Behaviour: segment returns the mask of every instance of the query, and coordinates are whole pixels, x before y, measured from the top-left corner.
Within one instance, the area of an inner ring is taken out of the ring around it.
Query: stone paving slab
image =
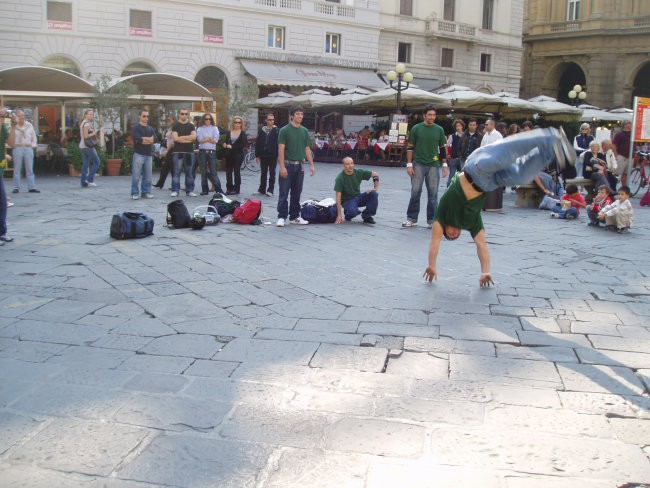
[[[349,346],[322,344],[309,363],[312,368],[337,369],[347,369],[355,371],[380,372],[384,371],[388,352],[388,350],[383,348],[361,348]]]

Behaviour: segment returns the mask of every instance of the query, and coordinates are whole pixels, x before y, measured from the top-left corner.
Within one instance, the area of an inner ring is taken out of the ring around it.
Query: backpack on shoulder
[[[191,217],[187,208],[182,200],[178,199],[169,203],[167,207],[167,216],[166,220],[168,228],[172,228],[176,229],[187,228],[191,227]]]
[[[253,199],[249,199],[242,205],[235,209],[233,213],[233,221],[237,223],[246,225],[253,224],[260,217],[262,210],[262,204],[260,200]]]
[[[118,240],[127,239],[143,238],[153,234],[154,223],[153,219],[142,213],[134,212],[123,212],[125,213],[113,215],[110,230],[110,236]]]

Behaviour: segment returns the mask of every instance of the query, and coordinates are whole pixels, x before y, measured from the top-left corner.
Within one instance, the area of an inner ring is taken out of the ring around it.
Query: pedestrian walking
[[[94,112],[91,108],[84,111],[84,117],[80,124],[80,139],[79,146],[82,156],[82,166],[80,179],[81,187],[95,187],[98,185],[94,181],[94,177],[100,165],[100,160],[94,145],[91,147],[86,146],[86,141],[98,138],[97,130],[94,129]]]
[[[214,124],[214,119],[210,113],[205,113],[197,130],[197,139],[199,143],[198,163],[201,173],[201,195],[207,195],[209,191],[208,180],[211,182],[217,192],[224,193],[217,173],[217,154],[216,147],[219,140],[219,130]]]
[[[19,109],[12,116],[12,128],[8,140],[8,144],[13,148],[12,155],[14,166],[13,177],[13,193],[19,193],[23,165],[24,165],[28,188],[29,193],[40,193],[35,184],[35,178],[33,170],[34,156],[37,145],[37,137],[34,128],[30,122],[26,121],[24,111]]]
[[[11,160],[11,156],[7,155],[5,149],[5,145],[9,136],[9,132],[2,121],[7,115],[7,109],[4,107],[0,107],[0,162],[4,162],[4,164],[0,165],[0,246],[3,246],[7,242],[13,241],[13,238],[7,236],[7,226],[6,221],[8,204],[3,175],[6,162]]]

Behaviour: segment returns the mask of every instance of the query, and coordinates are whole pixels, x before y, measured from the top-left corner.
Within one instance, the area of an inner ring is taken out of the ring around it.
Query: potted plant
[[[79,177],[81,174],[81,170],[83,163],[81,151],[79,147],[77,142],[73,141],[69,141],[67,148],[67,157],[69,173],[70,177]]]
[[[132,160],[133,152],[133,148],[130,146],[123,146],[118,148],[115,152],[115,157],[124,162],[122,162],[120,174],[123,175],[131,175]]]
[[[118,155],[116,150],[115,137],[115,129],[118,125],[122,115],[129,109],[133,102],[133,99],[138,97],[141,93],[139,89],[135,84],[125,81],[115,84],[111,84],[111,77],[107,75],[103,75],[95,84],[96,94],[95,102],[99,116],[99,122],[102,135],[106,122],[110,122],[113,129],[111,135],[112,141],[111,148],[111,152],[106,159],[106,174],[109,176],[116,176],[120,175],[124,154]],[[103,141],[103,136],[99,139]]]

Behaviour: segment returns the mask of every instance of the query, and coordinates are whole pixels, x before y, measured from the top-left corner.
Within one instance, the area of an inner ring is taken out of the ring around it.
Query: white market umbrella
[[[317,101],[314,105],[314,107],[352,107],[356,105],[358,101],[363,99],[367,95],[373,93],[372,91],[359,87],[342,91],[341,94],[330,97],[331,99],[320,102]]]
[[[454,109],[464,109],[482,112],[496,112],[507,103],[500,98],[493,95],[480,92],[461,85],[453,85],[448,87],[437,90],[437,94],[450,101]]]
[[[401,104],[413,107],[418,107],[429,104],[433,104],[438,108],[451,108],[451,103],[446,99],[436,94],[411,86],[401,92]],[[396,90],[388,87],[365,96],[356,101],[355,106],[362,106],[372,108],[387,108],[396,107]]]
[[[302,94],[287,100],[279,105],[279,106],[287,108],[295,105],[299,105],[303,108],[308,109],[325,104],[333,98],[329,92],[318,89],[312,89],[302,92]]]
[[[265,108],[274,108],[280,106],[281,103],[294,98],[294,95],[281,91],[272,93],[265,97],[258,99],[255,104],[256,107]]]
[[[524,115],[531,115],[538,111],[533,104],[508,92],[502,91],[494,94],[494,96],[498,97],[507,104],[500,108],[500,113],[507,116]]]
[[[562,103],[551,97],[541,95],[527,100],[535,106],[537,110],[545,119],[550,120],[569,122],[579,120],[582,115],[582,111],[578,108]]]
[[[583,104],[578,107],[582,110],[582,115],[580,119],[581,122],[590,122],[603,121],[612,122],[624,120],[632,120],[632,114],[616,113],[612,113],[587,104]]]

